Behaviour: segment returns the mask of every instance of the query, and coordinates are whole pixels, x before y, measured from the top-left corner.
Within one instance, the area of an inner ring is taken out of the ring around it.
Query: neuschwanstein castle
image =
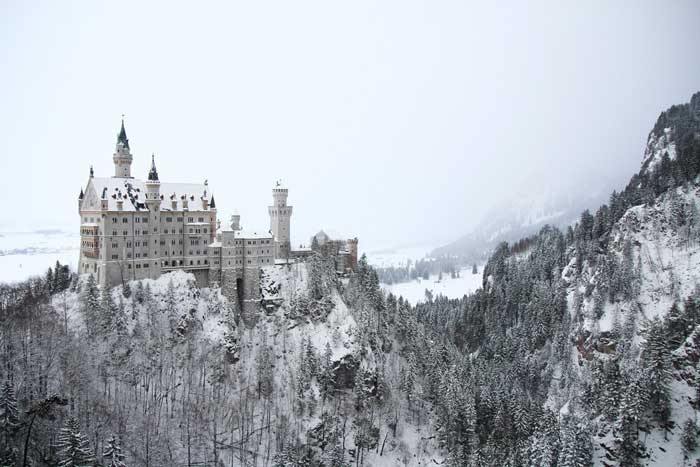
[[[287,204],[288,190],[278,184],[272,189],[273,203],[268,208],[270,227],[268,231],[245,231],[240,228],[240,216],[232,215],[230,228],[222,228],[218,219],[216,204],[208,183],[173,183],[160,181],[153,156],[151,168],[145,181],[134,178],[131,173],[132,156],[123,120],[113,156],[114,172],[113,177],[95,177],[92,168],[86,188],[80,191],[79,204],[81,240],[79,274],[92,273],[102,287],[110,287],[131,280],[156,277],[174,270],[184,270],[192,273],[200,286],[219,285],[229,300],[237,302],[243,308],[251,308],[260,302],[260,273],[262,268],[300,260],[312,253],[311,249],[292,249],[290,243],[290,219],[294,208]],[[343,273],[357,268],[357,239],[326,238],[318,234],[314,237],[325,239],[324,251],[335,255],[337,272]]]

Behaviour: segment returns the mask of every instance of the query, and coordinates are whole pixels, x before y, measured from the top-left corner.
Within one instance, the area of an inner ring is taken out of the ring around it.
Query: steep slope
[[[439,299],[416,306],[416,316],[434,336],[442,336],[457,347],[458,353],[448,350],[448,361],[462,361],[463,375],[453,385],[474,398],[473,412],[449,429],[449,436],[462,440],[446,447],[453,465],[639,466],[695,465],[698,460],[697,442],[700,389],[698,366],[700,359],[700,266],[698,258],[700,239],[699,193],[700,181],[700,145],[687,110],[697,105],[697,94],[691,103],[663,112],[651,136],[655,152],[667,153],[673,143],[674,158],[664,156],[653,166],[645,156],[642,168],[622,192],[612,194],[609,205],[603,205],[592,214],[584,210],[577,223],[562,232],[549,226],[529,238],[497,246],[484,268],[483,289],[461,300]],[[437,413],[450,410],[450,394],[435,399]],[[438,372],[448,372],[451,366],[434,362]],[[431,372],[425,368],[421,376],[429,381]]]
[[[2,288],[0,380],[8,382],[8,389],[0,392],[0,411],[13,406],[18,420],[0,418],[0,458],[4,465],[18,465],[24,438],[24,427],[32,421],[30,461],[42,459],[53,465],[67,456],[52,440],[59,436],[85,440],[85,457],[108,463],[104,449],[112,435],[128,465],[286,466],[291,465],[429,465],[444,459],[436,441],[428,405],[416,405],[402,396],[402,369],[408,362],[392,349],[396,344],[389,334],[376,332],[389,326],[373,311],[383,299],[375,274],[363,259],[359,273],[348,281],[339,282],[330,259],[318,256],[303,264],[267,267],[262,271],[263,300],[268,306],[255,316],[242,316],[228,304],[218,288],[197,288],[192,275],[181,271],[100,291],[91,276],[75,278],[71,286],[63,275],[57,286],[43,279]],[[30,414],[40,406],[49,416],[33,420]]]

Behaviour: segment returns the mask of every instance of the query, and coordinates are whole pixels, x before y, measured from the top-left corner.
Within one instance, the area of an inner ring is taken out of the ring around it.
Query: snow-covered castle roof
[[[135,211],[146,210],[146,189],[144,181],[133,178],[99,177],[91,177],[86,192],[94,190],[97,200],[107,200],[107,210],[112,211],[118,210],[118,201],[122,201],[122,211]],[[161,201],[160,210],[164,212],[182,210],[186,201],[187,209],[191,211],[199,211],[206,210],[204,201],[209,201],[209,193],[208,186],[204,183],[182,183],[160,182],[160,195]],[[100,205],[94,207],[99,210]]]

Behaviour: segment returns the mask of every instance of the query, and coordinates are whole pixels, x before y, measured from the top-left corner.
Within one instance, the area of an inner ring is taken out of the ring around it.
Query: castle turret
[[[115,166],[115,173],[114,177],[128,178],[132,178],[131,173],[131,165],[133,158],[131,154],[128,139],[125,130],[123,118],[122,120],[121,129],[118,135],[113,161]]]
[[[275,245],[275,254],[276,258],[288,259],[290,254],[290,219],[293,211],[293,207],[287,205],[288,189],[283,187],[279,181],[278,181],[272,191],[273,197],[273,205],[268,207],[268,211],[270,216],[270,231],[274,237]]]
[[[160,183],[154,159],[154,154],[152,154],[152,164],[151,168],[149,172],[147,181],[145,181],[146,191],[146,202],[149,207],[149,210],[151,210],[151,204],[157,209],[152,209],[156,211],[160,204]]]
[[[146,197],[145,201],[148,211],[148,223],[145,225],[141,224],[142,233],[148,240],[146,244],[148,249],[148,257],[153,258],[152,264],[149,268],[149,273],[150,277],[155,278],[159,277],[161,272],[161,263],[156,259],[160,257],[159,244],[160,235],[158,231],[161,201],[160,190],[160,183],[155,163],[154,156],[152,153],[152,164],[147,179],[144,183],[146,190]]]
[[[240,215],[238,211],[234,211],[234,213],[231,217],[231,229],[235,231],[237,231],[241,230],[240,223]]]

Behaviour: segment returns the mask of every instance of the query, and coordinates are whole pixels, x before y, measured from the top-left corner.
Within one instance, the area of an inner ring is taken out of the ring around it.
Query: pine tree
[[[592,458],[592,449],[591,436],[588,428],[582,421],[575,417],[571,417],[562,424],[561,440],[562,444],[562,448],[559,454],[558,467],[590,467],[593,465]]]
[[[695,451],[698,445],[698,436],[699,432],[697,427],[694,421],[688,418],[683,425],[683,429],[680,440],[685,459],[687,459],[690,453]]]
[[[104,447],[103,453],[106,463],[107,461],[106,467],[126,467],[126,465],[123,461],[125,457],[123,453],[121,447],[113,435],[107,442],[107,446]]]
[[[82,305],[82,312],[88,334],[88,335],[93,335],[98,328],[100,323],[99,319],[101,314],[100,311],[101,307],[99,290],[93,274],[89,274],[83,288],[80,302]]]
[[[671,361],[666,330],[664,324],[656,317],[650,324],[646,331],[646,341],[643,351],[643,360],[644,366],[649,370],[644,374],[648,376],[646,383],[649,398],[649,402],[658,422],[665,424],[670,418],[670,390],[669,386]]]
[[[18,413],[17,402],[13,386],[9,381],[6,381],[0,392],[0,466],[14,466],[17,459],[16,436],[20,427],[20,422]]]
[[[641,383],[644,376],[634,375],[629,382],[624,393],[620,406],[619,415],[614,427],[615,443],[615,451],[620,467],[635,467],[641,465],[640,457],[644,455],[644,448],[639,439],[639,431],[641,419],[643,412],[648,400]]]
[[[333,362],[332,358],[333,354],[330,344],[327,342],[325,346],[319,369],[319,382],[321,395],[324,403],[325,403],[326,399],[332,395],[334,390],[334,379]]]
[[[57,450],[58,467],[81,467],[90,466],[94,459],[87,437],[80,432],[80,428],[77,421],[74,417],[69,417],[59,433],[56,446]]]
[[[131,297],[132,293],[131,287],[129,281],[125,282],[122,289],[122,293],[123,297],[128,299],[129,298]]]
[[[116,317],[118,313],[118,309],[112,297],[110,289],[106,288],[103,289],[101,294],[100,315],[101,328],[100,331],[104,333],[109,333],[113,331]]]

